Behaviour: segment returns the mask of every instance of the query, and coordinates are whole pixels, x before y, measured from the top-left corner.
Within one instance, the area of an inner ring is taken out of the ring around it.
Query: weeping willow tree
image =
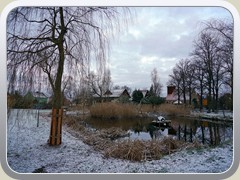
[[[75,78],[89,72],[89,66],[92,60],[96,60],[99,67],[104,67],[109,54],[109,39],[115,37],[121,30],[120,26],[125,27],[130,19],[131,15],[129,8],[103,7],[19,7],[12,10],[9,14],[7,20],[7,52],[8,92],[10,93],[20,89],[24,91],[34,90],[42,79],[47,79],[53,93],[52,106],[52,116],[50,136],[48,141],[50,145],[57,145],[61,144],[62,119],[63,77],[66,74],[70,75]]]

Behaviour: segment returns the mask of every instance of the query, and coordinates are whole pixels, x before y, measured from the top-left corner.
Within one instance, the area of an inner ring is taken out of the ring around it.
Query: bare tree
[[[181,92],[181,86],[180,88],[181,84],[181,74],[178,68],[174,67],[173,69],[173,73],[169,75],[170,79],[168,83],[168,85],[174,85],[176,87],[178,100],[178,104],[180,104]]]
[[[192,102],[192,94],[194,93],[196,85],[195,79],[194,75],[196,70],[195,67],[193,60],[186,59],[187,67],[187,81],[186,79],[187,83],[186,81],[187,86],[187,90],[189,95],[189,103],[191,106]]]
[[[221,40],[221,44],[219,47],[220,52],[221,50],[221,55],[220,55],[222,67],[224,69],[225,73],[224,72],[224,77],[220,77],[222,78],[226,78],[224,80],[224,84],[228,85],[231,89],[231,96],[233,100],[233,22],[231,21],[216,20],[212,20],[205,23],[204,22],[205,26],[204,31],[212,32],[213,33],[218,34],[218,38]]]
[[[109,69],[108,69],[103,72],[99,71],[97,73],[91,72],[88,78],[88,83],[90,87],[91,91],[92,89],[93,94],[97,95],[101,100],[103,96],[106,91],[111,89],[112,84],[111,77],[111,73]]]
[[[191,104],[191,95],[194,89],[200,94],[200,110],[203,106],[202,102],[205,91],[207,91],[207,100],[208,108],[209,112],[214,111],[218,109],[219,93],[221,89],[222,85],[227,84],[230,88],[233,93],[233,38],[233,22],[228,23],[221,20],[214,20],[203,23],[204,27],[200,31],[199,35],[193,44],[194,50],[190,53],[191,57],[190,60],[186,59],[181,61],[177,63],[173,70],[173,74],[170,75],[170,83],[176,86],[179,92],[178,93],[183,95],[184,103],[186,103],[186,93],[189,92],[189,100]]]
[[[204,27],[200,33],[200,35],[197,41],[195,41],[194,46],[195,50],[192,54],[201,60],[203,64],[203,69],[205,73],[207,81],[208,93],[208,103],[209,109],[216,110],[218,109],[218,98],[220,89],[223,84],[227,84],[231,89],[231,94],[233,94],[233,22],[225,22],[221,20],[212,20],[204,23]]]
[[[115,33],[114,29],[120,29],[120,22],[124,22],[130,13],[128,9],[124,8],[104,7],[19,7],[12,10],[9,15],[7,21],[7,44],[8,58],[7,62],[8,66],[8,78],[10,86],[9,90],[14,91],[14,85],[16,82],[21,83],[25,82],[30,86],[33,82],[37,82],[38,78],[35,74],[39,71],[43,72],[47,76],[53,92],[53,108],[51,130],[49,140],[49,145],[57,145],[61,144],[62,100],[62,80],[63,74],[78,73],[81,66],[86,72],[91,59],[96,59],[100,65],[104,66],[108,52],[109,37]],[[119,18],[122,14],[125,18]]]
[[[205,72],[203,68],[203,64],[201,60],[202,59],[198,59],[194,58],[192,63],[194,67],[195,70],[194,71],[193,79],[194,79],[196,89],[200,96],[200,100],[199,98],[200,104],[200,110],[204,109],[203,108],[203,99],[204,91],[206,86],[205,85],[206,80],[205,77]]]
[[[160,82],[160,78],[158,72],[156,68],[154,68],[151,73],[152,86],[154,95],[156,96],[160,96],[162,89],[163,86]]]
[[[188,103],[186,102],[187,88],[187,82],[188,74],[187,76],[190,61],[188,60],[183,59],[179,61],[180,62],[176,64],[176,69],[178,69],[180,74],[181,80],[181,84],[180,86],[183,97],[184,103],[184,104]]]
[[[199,36],[197,41],[194,42],[194,51],[192,52],[192,56],[193,55],[201,60],[204,65],[204,70],[207,76],[208,97],[208,110],[214,110],[212,95],[213,97],[213,90],[212,92],[213,84],[213,76],[214,76],[213,72],[214,66],[214,62],[218,56],[218,49],[219,39],[217,38],[212,34],[211,33],[202,31]]]

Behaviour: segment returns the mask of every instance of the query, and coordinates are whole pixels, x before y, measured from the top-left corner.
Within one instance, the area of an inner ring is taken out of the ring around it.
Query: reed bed
[[[138,113],[135,105],[131,104],[125,104],[113,102],[106,102],[102,103],[99,103],[95,104],[90,108],[90,112],[91,116],[95,118],[106,119],[114,119],[129,118],[137,117]]]
[[[157,109],[157,111],[161,113],[162,114],[163,114],[171,116],[185,116],[190,115],[190,113],[192,109],[191,107],[182,105],[166,104],[161,104]]]
[[[136,140],[127,140],[118,142],[116,145],[112,146],[105,150],[105,156],[107,157],[111,157],[129,160],[132,161],[144,161],[155,160],[159,159],[165,155],[167,155],[180,150],[184,147],[190,146],[188,145],[190,144],[183,141],[179,141],[171,138],[172,137],[167,137],[162,140],[150,140],[146,141]]]
[[[132,161],[140,161],[155,160],[159,159],[164,156],[183,149],[194,148],[199,148],[201,145],[198,143],[188,143],[183,141],[179,141],[170,137],[167,137],[162,140],[150,140],[146,141],[140,140],[132,140],[128,139],[122,140],[114,140],[117,138],[122,137],[127,135],[127,132],[122,130],[118,128],[111,128],[102,130],[98,130],[94,131],[85,128],[84,123],[81,123],[81,120],[75,117],[71,116],[64,116],[63,123],[67,131],[76,137],[80,139],[85,143],[91,146],[96,150],[102,152],[105,157],[108,158],[110,157],[124,159]]]

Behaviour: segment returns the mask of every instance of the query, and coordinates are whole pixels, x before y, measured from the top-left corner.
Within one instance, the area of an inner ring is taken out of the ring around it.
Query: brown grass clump
[[[164,114],[172,116],[185,116],[190,115],[191,107],[187,107],[183,105],[166,104],[165,104],[162,104],[158,107],[158,111]]]
[[[129,136],[129,133],[128,133],[120,128],[115,128],[114,127],[110,128],[101,130],[101,132],[100,137],[104,138],[108,138],[112,140],[113,140],[123,137]]]
[[[137,116],[137,111],[134,105],[130,104],[126,104],[110,102],[105,102],[107,103],[98,103],[93,105],[90,109],[90,113],[92,117],[104,119],[115,119],[128,118],[132,118]]]
[[[160,159],[162,156],[170,154],[179,150],[186,146],[188,143],[181,141],[175,140],[171,138],[165,138],[162,140],[142,141],[138,140],[130,141],[132,140],[127,140],[119,142],[116,144],[111,146],[105,150],[105,156],[107,157],[111,157],[130,160],[133,161],[138,161],[155,160]]]
[[[84,126],[78,122],[78,121],[75,117],[71,116],[69,116],[65,115],[64,117],[63,115],[63,125],[65,125],[73,130],[77,132],[84,132],[85,130]]]
[[[112,157],[116,158],[125,159],[133,161],[141,161],[143,157],[143,153],[145,149],[145,145],[144,145],[143,141],[137,140],[133,141],[129,140],[124,140],[126,141],[119,142],[114,146],[109,147],[105,152],[105,157]]]

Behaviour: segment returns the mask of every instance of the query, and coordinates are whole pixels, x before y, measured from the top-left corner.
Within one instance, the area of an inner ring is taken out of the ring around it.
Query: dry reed
[[[127,118],[131,118],[136,117],[138,113],[137,112],[136,107],[132,104],[126,104],[110,102],[105,102],[107,103],[98,103],[93,105],[90,109],[90,113],[92,117],[104,119],[116,119]]]
[[[158,108],[158,110],[156,110],[162,114],[173,116],[185,116],[190,115],[191,109],[191,107],[189,107],[182,105],[166,104],[161,104]]]

